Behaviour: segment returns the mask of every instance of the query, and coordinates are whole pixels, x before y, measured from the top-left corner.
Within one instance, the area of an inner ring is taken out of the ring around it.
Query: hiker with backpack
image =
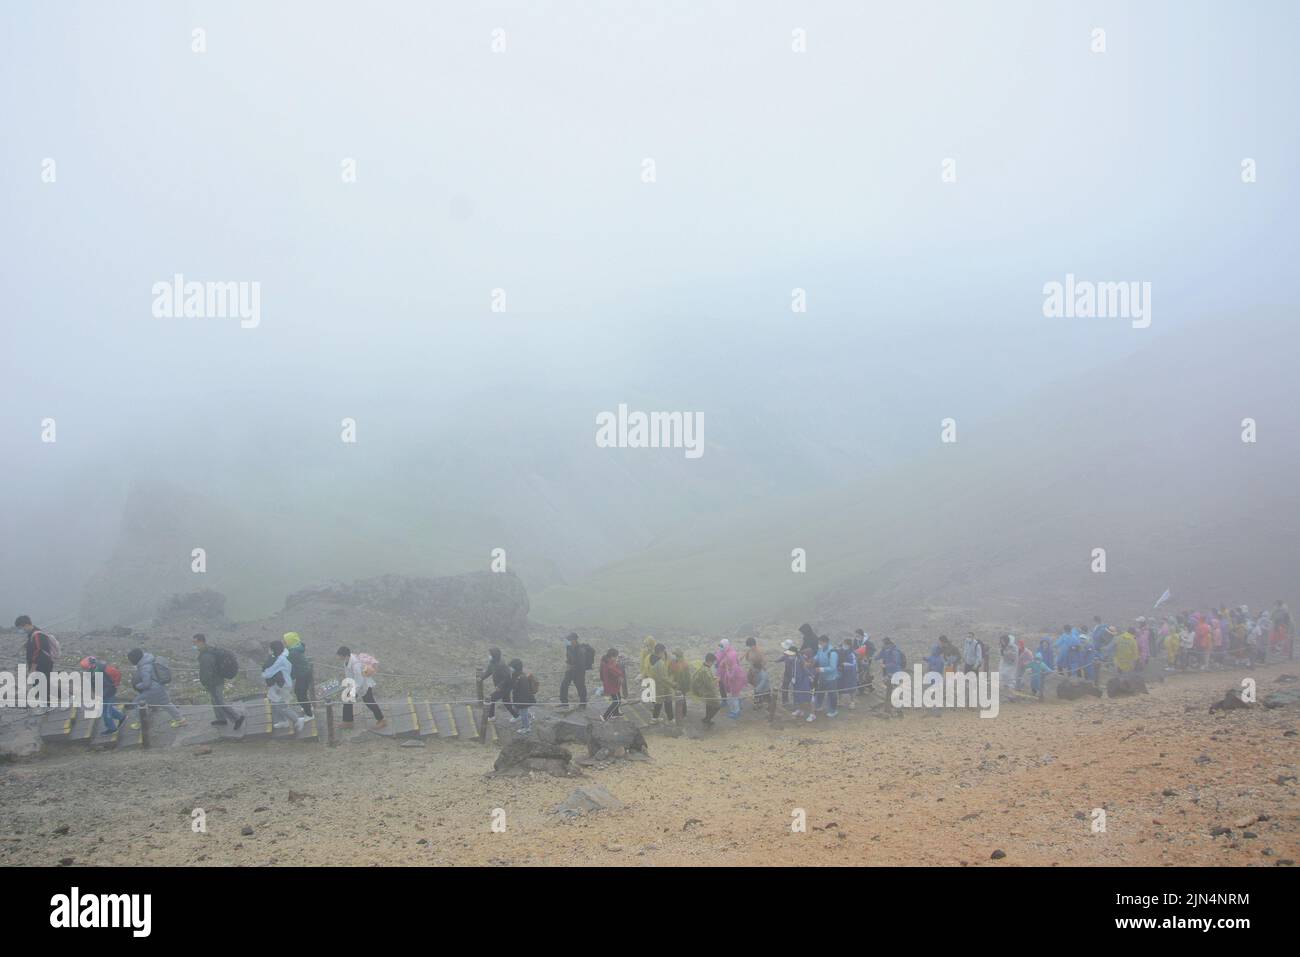
[[[569,687],[575,684],[579,698],[579,710],[585,710],[587,705],[587,692],[584,674],[595,666],[595,651],[589,644],[581,643],[576,633],[570,633],[565,640],[566,668],[560,688],[560,705],[567,707]]]
[[[885,695],[888,700],[893,686],[892,675],[906,670],[906,657],[893,641],[892,637],[886,637],[883,642],[879,656],[885,688]]]
[[[172,681],[172,674],[166,661],[137,647],[128,652],[128,660],[135,668],[132,685],[137,694],[131,703],[137,710],[144,706],[161,708],[171,716],[171,727],[178,728],[188,723],[171,699],[166,686]],[[139,725],[133,724],[133,729]]]
[[[494,647],[489,649],[490,657],[484,673],[484,678],[491,677],[493,684],[493,691],[490,698],[485,702],[486,708],[486,718],[490,720],[494,719],[496,703],[505,700],[508,696],[512,677],[510,668],[502,658],[502,652],[500,648]],[[507,710],[514,716],[518,716],[513,707],[507,704]]]
[[[290,666],[293,689],[297,701],[305,716],[309,718],[313,716],[314,680],[314,669],[307,655],[306,647],[297,632],[287,632],[283,638]]]
[[[115,706],[116,694],[121,681],[121,674],[119,669],[92,656],[81,659],[80,666],[84,671],[101,673],[103,677],[102,706],[102,719],[105,727],[101,734],[110,735],[114,733],[125,716],[123,711]]]
[[[366,653],[355,654],[346,646],[341,646],[336,654],[344,663],[345,679],[351,679],[354,687],[355,694],[370,709],[376,720],[375,730],[382,730],[387,724],[382,711],[375,700],[374,691],[376,685],[374,677],[378,669],[378,661]],[[345,729],[351,729],[353,725],[353,702],[344,700],[341,726]]]
[[[200,684],[210,696],[216,718],[210,723],[214,726],[224,726],[233,721],[234,729],[239,731],[246,717],[225,703],[224,696],[224,682],[238,675],[238,663],[233,653],[227,650],[210,647],[203,633],[193,635],[194,648],[198,652]]]
[[[522,661],[517,658],[510,661],[511,679],[508,700],[518,714],[511,720],[523,722],[516,733],[527,734],[532,724],[531,706],[535,704],[538,687],[538,681],[532,674],[524,672]]]
[[[26,635],[25,652],[26,667],[29,674],[38,672],[44,674],[48,685],[54,665],[61,653],[57,639],[33,625],[30,616],[22,615],[15,619],[14,627]]]
[[[294,715],[290,707],[292,686],[292,667],[289,661],[287,650],[283,642],[278,640],[270,642],[270,657],[262,672],[267,688],[267,698],[271,706],[273,728],[285,728],[293,726],[296,733],[301,733],[307,720],[305,716]]]
[[[837,717],[839,669],[839,654],[831,645],[829,636],[823,634],[819,639],[819,648],[814,656],[818,669],[816,692],[814,698],[814,712],[823,712],[827,718]]]

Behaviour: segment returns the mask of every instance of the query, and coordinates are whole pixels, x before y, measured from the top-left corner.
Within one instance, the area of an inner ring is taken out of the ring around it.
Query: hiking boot
[[[236,718],[233,727],[234,730],[239,730],[245,721],[245,716],[241,715]]]
[[[374,726],[373,730],[381,730],[387,727],[387,719],[380,719]]]
[[[826,717],[831,718],[838,716],[838,711],[829,711],[826,713]]]
[[[811,713],[806,717],[806,722],[810,723],[816,720],[816,713]]]
[[[132,730],[139,730],[141,726],[139,722],[134,722],[127,726]]]
[[[290,727],[290,723],[286,721],[280,721],[282,722],[277,722],[272,725],[273,729],[285,729]]]
[[[301,734],[307,721],[306,717],[300,717],[295,720],[295,733]]]

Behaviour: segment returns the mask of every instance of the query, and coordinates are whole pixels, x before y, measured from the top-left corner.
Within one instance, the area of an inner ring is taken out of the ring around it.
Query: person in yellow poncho
[[[684,652],[678,650],[673,652],[673,659],[669,664],[669,669],[673,676],[676,702],[676,720],[680,722],[686,717],[686,697],[690,692],[692,666],[685,658]]]
[[[654,654],[656,642],[653,636],[646,636],[643,641],[640,658],[640,673],[641,677],[651,677],[651,660]]]
[[[717,658],[711,651],[705,658],[704,662],[692,668],[690,685],[691,693],[705,701],[705,716],[702,724],[711,728],[714,717],[721,708],[721,700],[716,677],[712,671]]]
[[[1167,658],[1168,669],[1172,670],[1176,665],[1180,649],[1180,641],[1178,632],[1176,628],[1170,628],[1164,640],[1164,646]]]
[[[666,711],[666,720],[673,720],[676,688],[675,679],[668,663],[666,646],[657,643],[650,660],[650,669],[648,677],[653,678],[655,698],[652,710],[652,722],[659,722],[661,710]]]
[[[1135,668],[1140,655],[1136,637],[1127,629],[1117,637],[1114,658],[1117,671],[1122,674],[1132,672]]]

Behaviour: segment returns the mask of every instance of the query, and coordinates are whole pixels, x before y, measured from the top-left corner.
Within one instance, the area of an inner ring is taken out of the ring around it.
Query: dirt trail
[[[839,719],[770,727],[754,714],[698,740],[649,736],[653,762],[628,762],[586,774],[625,802],[624,808],[565,822],[550,812],[582,779],[485,779],[496,750],[443,741],[412,749],[373,736],[329,750],[316,744],[256,743],[133,753],[73,754],[0,769],[0,864],[158,864],[610,864],[615,865],[1180,864],[1273,865],[1299,856],[1300,787],[1276,779],[1298,773],[1300,715],[1294,708],[1208,714],[1208,705],[1247,672],[1174,677],[1139,698],[1007,705],[994,720],[963,712],[885,720],[843,710]],[[1276,688],[1276,675],[1300,670],[1293,664],[1253,670],[1262,695]],[[807,811],[807,833],[791,833],[794,808]],[[1106,833],[1092,834],[1092,809],[1106,809]],[[205,810],[208,833],[191,832],[191,811]],[[494,808],[506,810],[506,833],[489,829]]]

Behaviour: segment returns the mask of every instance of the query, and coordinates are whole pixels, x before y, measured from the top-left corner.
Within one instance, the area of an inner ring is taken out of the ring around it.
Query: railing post
[[[327,744],[331,748],[335,745],[334,702],[328,702],[326,706]]]
[[[149,733],[149,708],[147,703],[143,703],[138,706],[138,715],[140,723],[141,737],[141,742],[142,748],[147,749],[150,747]]]

